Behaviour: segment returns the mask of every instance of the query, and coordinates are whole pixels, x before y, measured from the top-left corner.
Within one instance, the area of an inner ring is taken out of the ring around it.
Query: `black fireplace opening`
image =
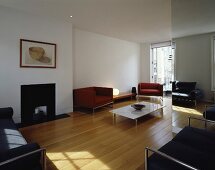
[[[25,85],[21,85],[21,123],[24,125],[28,125],[54,120],[56,115],[55,110],[55,83],[50,83],[52,84],[37,84]]]

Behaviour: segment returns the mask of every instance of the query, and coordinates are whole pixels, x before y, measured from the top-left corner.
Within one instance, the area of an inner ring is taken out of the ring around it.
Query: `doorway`
[[[163,90],[167,93],[172,91],[172,86],[171,82],[174,81],[175,74],[174,70],[175,60],[175,49],[171,42],[163,42],[165,43],[160,43],[152,44],[151,47],[151,58],[152,62],[151,77],[151,82],[163,84]]]

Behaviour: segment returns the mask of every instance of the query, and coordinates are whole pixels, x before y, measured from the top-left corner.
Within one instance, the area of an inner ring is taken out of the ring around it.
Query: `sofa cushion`
[[[171,141],[165,145],[161,148],[158,150],[164,153],[188,164],[196,168],[207,170],[214,170],[215,168],[215,159],[214,155],[200,151],[181,143],[175,141]],[[180,165],[160,156],[161,155],[154,154],[149,158],[148,165],[150,170],[187,170],[187,168],[185,168]]]
[[[140,94],[148,95],[146,94],[152,95],[156,95],[161,92],[159,91],[161,90],[153,89],[141,89],[140,92]]]
[[[27,143],[26,141],[20,133],[14,123],[12,119],[0,119],[0,153],[5,151],[9,149],[15,148],[26,144]]]
[[[215,139],[215,132],[207,131],[207,130],[190,127],[186,127],[178,133],[173,139],[173,141],[178,142],[179,142],[195,149],[203,152],[208,153],[214,154],[215,152],[215,147],[214,143]]]
[[[0,153],[9,149],[15,148],[26,144],[27,143],[25,139],[21,136],[23,135],[16,133],[18,134],[14,134],[17,132],[14,133],[14,131],[13,129],[11,134],[2,135],[1,133],[0,138]]]
[[[140,88],[143,89],[158,89],[160,85],[161,84],[155,83],[140,83]]]

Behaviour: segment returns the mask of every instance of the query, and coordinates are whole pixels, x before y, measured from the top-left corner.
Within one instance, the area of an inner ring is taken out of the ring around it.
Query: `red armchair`
[[[162,96],[163,98],[163,85],[156,83],[139,83],[138,86],[138,95],[142,95],[153,96]]]
[[[95,109],[106,105],[113,104],[113,88],[99,87],[88,87],[86,88],[74,89],[73,92],[74,103],[74,107],[81,107],[93,109],[93,113]]]

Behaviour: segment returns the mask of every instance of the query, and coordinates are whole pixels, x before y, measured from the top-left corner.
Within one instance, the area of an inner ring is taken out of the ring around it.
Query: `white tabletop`
[[[143,104],[146,106],[141,110],[137,110],[132,107],[130,106],[132,105],[130,105],[116,109],[111,110],[110,112],[115,113],[113,114],[119,115],[132,119],[136,119],[148,114],[164,107],[165,106],[163,106],[159,104],[152,103],[146,102],[139,102],[139,104]]]

